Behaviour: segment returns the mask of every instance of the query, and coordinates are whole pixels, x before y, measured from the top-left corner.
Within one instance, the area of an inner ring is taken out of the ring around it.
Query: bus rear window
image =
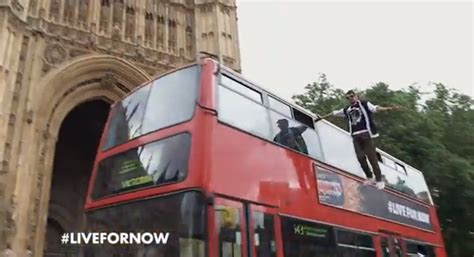
[[[172,183],[182,181],[187,175],[191,136],[187,132],[144,145],[137,148],[131,149],[108,158],[101,161],[98,168],[92,196],[95,199],[110,195],[148,187]]]
[[[192,118],[197,97],[198,85],[198,67],[195,65],[171,73],[159,78],[134,92],[116,104],[112,110],[102,149],[104,151],[145,134],[190,120]]]

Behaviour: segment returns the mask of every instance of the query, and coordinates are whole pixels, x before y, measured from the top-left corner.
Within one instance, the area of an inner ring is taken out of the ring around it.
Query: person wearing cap
[[[308,154],[307,146],[301,134],[308,128],[305,126],[289,127],[289,123],[287,119],[281,119],[277,121],[280,132],[274,137],[273,141],[291,148],[295,150],[303,153]]]
[[[376,112],[391,110],[398,110],[399,106],[389,107],[385,107],[374,105],[368,101],[359,100],[358,96],[353,90],[349,90],[345,96],[349,103],[345,108],[338,110],[332,112],[317,119],[316,121],[323,119],[330,116],[336,116],[345,117],[348,121],[349,132],[352,135],[354,148],[361,167],[367,177],[366,181],[364,183],[367,185],[376,183],[375,184],[378,189],[382,189],[385,187],[385,183],[382,179],[381,172],[379,165],[375,146],[372,140],[372,138],[378,137],[377,129],[373,120],[372,114]],[[373,174],[368,165],[367,160],[368,158],[373,170]],[[373,175],[375,175],[375,182],[373,179]]]

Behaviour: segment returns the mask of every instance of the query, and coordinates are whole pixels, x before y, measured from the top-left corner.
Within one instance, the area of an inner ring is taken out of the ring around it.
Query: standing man
[[[289,127],[289,123],[287,119],[281,119],[277,121],[280,132],[274,137],[273,141],[291,148],[295,150],[303,153],[308,154],[307,146],[301,134],[308,128],[305,126]]]
[[[353,138],[353,143],[357,158],[367,178],[364,183],[367,185],[374,183],[373,176],[375,173],[376,185],[377,189],[383,189],[385,184],[382,178],[375,147],[371,139],[378,136],[378,134],[372,117],[372,113],[389,110],[398,110],[399,106],[389,107],[383,107],[374,105],[367,101],[359,100],[358,95],[353,90],[349,90],[345,96],[348,101],[349,105],[342,109],[334,111],[331,113],[319,118],[318,120],[331,116],[336,116],[345,117],[348,121],[349,131]],[[366,158],[368,158],[374,172],[372,173],[368,165]]]

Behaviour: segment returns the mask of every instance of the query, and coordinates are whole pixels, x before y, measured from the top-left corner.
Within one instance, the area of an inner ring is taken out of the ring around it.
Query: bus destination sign
[[[303,221],[298,219],[283,217],[282,220],[282,230],[286,231],[283,235],[285,240],[293,241],[294,240],[300,241],[301,240],[305,241],[309,240],[313,242],[317,242],[323,244],[329,244],[333,231],[331,227],[323,224],[316,224],[311,222]]]
[[[123,161],[119,167],[118,172],[120,180],[120,187],[123,189],[133,187],[146,185],[153,184],[153,177],[146,172],[143,167],[141,161],[137,158],[127,159]]]
[[[315,237],[320,238],[324,238],[327,236],[327,232],[328,232],[326,228],[321,228],[313,226],[301,224],[294,224],[293,226],[293,230],[295,235],[304,236]]]

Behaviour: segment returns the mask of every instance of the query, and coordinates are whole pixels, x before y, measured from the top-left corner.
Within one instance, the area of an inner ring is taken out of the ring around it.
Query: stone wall
[[[231,0],[135,0],[83,0],[79,1],[57,0],[0,0],[0,251],[10,248],[16,256],[25,256],[29,250],[33,256],[42,256],[48,214],[53,163],[58,131],[65,116],[76,106],[90,99],[100,97],[113,101],[118,99],[141,83],[160,73],[195,60],[196,52],[204,50],[222,56],[225,64],[240,72],[240,54],[238,44],[237,22],[235,1]]]

